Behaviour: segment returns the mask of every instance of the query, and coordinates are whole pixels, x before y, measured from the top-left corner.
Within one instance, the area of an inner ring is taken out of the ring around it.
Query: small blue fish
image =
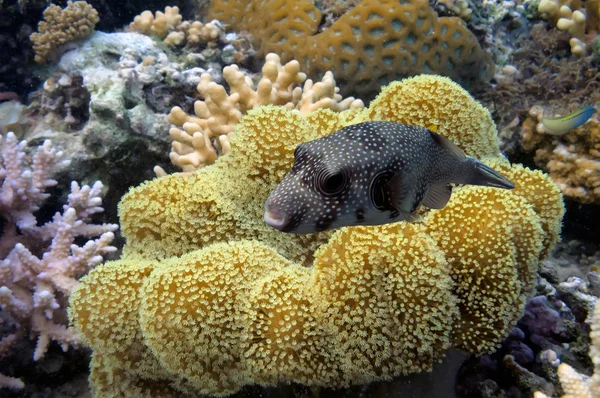
[[[441,209],[446,205],[452,195],[449,183],[479,185],[508,189],[514,188],[513,184],[503,176],[482,162],[467,156],[461,149],[446,138],[426,128],[390,122],[364,122],[349,126],[322,138],[299,145],[296,149],[293,167],[271,194],[265,204],[264,220],[270,226],[284,232],[301,234],[316,232],[354,225],[379,225],[404,220],[413,221],[419,218],[413,213],[422,204],[430,208]]]
[[[552,135],[559,136],[563,135],[569,131],[582,125],[595,113],[595,108],[592,106],[586,106],[578,110],[565,116],[549,118],[542,116],[542,123],[547,133]]]

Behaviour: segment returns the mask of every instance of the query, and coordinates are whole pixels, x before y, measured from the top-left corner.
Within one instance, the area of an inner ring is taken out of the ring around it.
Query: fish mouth
[[[286,219],[276,212],[269,210],[266,209],[264,215],[264,220],[266,224],[278,230],[281,230],[285,227],[286,223]]]

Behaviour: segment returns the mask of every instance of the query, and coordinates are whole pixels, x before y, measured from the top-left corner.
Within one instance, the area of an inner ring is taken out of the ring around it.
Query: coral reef
[[[301,72],[297,61],[291,61],[283,66],[278,55],[272,53],[267,54],[261,77],[255,90],[252,80],[235,65],[224,67],[223,76],[230,88],[229,96],[224,87],[214,82],[210,74],[206,73],[202,74],[197,89],[204,99],[194,102],[195,117],[188,115],[179,107],[174,107],[169,114],[169,122],[175,126],[169,132],[173,142],[170,155],[171,161],[185,172],[191,172],[214,162],[218,156],[227,153],[230,148],[229,139],[233,133],[234,127],[243,115],[251,109],[268,104],[282,105],[289,109],[296,109],[305,114],[321,108],[339,111],[347,109],[358,109],[364,106],[363,102],[350,97],[343,100],[331,72],[326,73],[321,82],[314,83]],[[157,166],[154,170],[158,176],[166,175],[163,169]]]
[[[473,357],[464,363],[459,373],[456,390],[459,397],[532,396],[537,390],[548,396],[559,396],[563,394],[557,373],[560,364],[569,364],[580,373],[591,374],[592,363],[588,357],[589,345],[589,321],[600,292],[600,277],[596,271],[600,260],[600,246],[596,243],[567,240],[558,244],[552,256],[542,262],[534,297],[527,303],[524,315],[498,350],[492,354]],[[570,276],[577,273],[582,278]]]
[[[67,191],[70,180],[84,181],[103,180],[107,188],[105,200],[108,220],[116,220],[116,203],[129,187],[153,176],[152,168],[156,163],[164,164],[168,162],[167,149],[171,142],[164,132],[168,130],[167,113],[176,104],[189,112],[198,96],[196,88],[203,73],[209,73],[215,82],[222,82],[222,65],[238,61],[242,65],[249,63],[254,51],[242,36],[232,33],[225,35],[217,24],[208,24],[199,30],[197,22],[178,22],[174,32],[186,32],[188,47],[169,48],[159,41],[157,36],[147,36],[133,32],[108,34],[97,32],[84,41],[69,43],[70,51],[64,55],[40,89],[29,96],[31,103],[25,113],[30,125],[19,136],[31,140],[51,139],[72,161],[72,167],[57,170],[58,191]],[[176,6],[160,17],[152,16],[151,21],[157,33],[160,26],[165,26],[165,19],[182,21]],[[7,113],[7,123],[14,127],[17,114],[13,107]],[[203,35],[212,36],[209,43],[202,42]],[[171,172],[174,168],[169,164],[166,169]]]
[[[180,395],[184,393],[228,394],[254,382],[264,385],[295,381],[306,385],[339,387],[430,369],[453,344],[479,354],[494,350],[517,321],[531,292],[537,264],[556,240],[562,212],[561,194],[545,176],[510,164],[499,155],[495,127],[484,110],[457,85],[444,77],[422,76],[386,87],[370,108],[360,112],[349,110],[339,113],[323,108],[307,115],[270,105],[249,111],[236,126],[229,154],[190,175],[180,174],[158,178],[130,191],[120,203],[122,230],[127,239],[123,259],[92,270],[70,298],[70,319],[94,350],[90,380],[95,395]],[[506,165],[519,189],[514,192],[481,187],[457,189],[446,209],[428,212],[421,224],[398,223],[379,227],[359,227],[312,235],[285,235],[263,224],[263,202],[291,165],[296,144],[328,134],[343,125],[384,117],[392,111],[397,92],[408,92],[424,109],[419,115],[421,126],[438,125],[437,132],[445,135],[455,128],[453,139],[468,153],[486,153],[488,161]],[[440,123],[440,115],[456,115],[453,123]],[[530,179],[547,189],[525,189]],[[460,237],[453,220],[468,227]],[[486,333],[468,334],[468,324]],[[449,96],[443,102],[432,87]],[[555,236],[543,241],[544,229]],[[507,278],[507,283],[496,282],[497,278]],[[555,212],[538,213],[556,207]]]
[[[498,84],[482,95],[484,104],[494,111],[494,117],[502,127],[500,133],[501,147],[511,159],[519,159],[531,165],[535,164],[550,174],[567,197],[586,203],[597,203],[597,195],[592,192],[598,186],[597,155],[597,121],[595,117],[582,126],[561,137],[542,134],[537,128],[542,115],[540,110],[544,109],[547,115],[566,115],[586,105],[600,102],[598,85],[599,77],[596,56],[588,56],[574,59],[569,57],[568,36],[565,32],[553,29],[549,30],[546,23],[540,23],[533,28],[530,35],[523,36],[519,42],[522,48],[513,53],[511,71],[496,78]],[[584,196],[585,191],[591,195]]]
[[[53,59],[57,59],[64,45],[70,42],[87,38],[92,34],[95,26],[99,20],[97,11],[85,1],[68,1],[67,6],[63,9],[56,5],[52,4],[44,11],[44,20],[38,24],[38,30],[30,36],[36,56],[35,57],[36,62],[43,63]]]
[[[597,397],[600,390],[600,303],[597,303],[593,311],[590,311],[591,318],[590,322],[591,326],[590,336],[591,340],[589,355],[594,366],[594,372],[591,377],[579,373],[572,367],[566,363],[562,363],[558,366],[557,373],[562,387],[565,393],[562,398],[592,398]],[[536,392],[534,398],[549,398],[544,393]]]
[[[435,73],[448,76],[464,85],[475,85],[490,78],[494,68],[489,55],[481,49],[476,39],[459,17],[439,17],[430,7],[428,0],[419,0],[399,2],[390,0],[364,0],[343,15],[325,31],[316,34],[322,17],[321,12],[311,1],[304,0],[291,3],[281,0],[273,0],[262,2],[251,0],[216,0],[211,3],[209,16],[230,25],[238,31],[245,30],[251,32],[262,55],[275,51],[285,62],[295,58],[310,77],[319,78],[327,71],[331,71],[347,91],[367,96],[374,94],[380,86],[397,79],[422,73]]]
[[[529,112],[529,116],[521,125],[521,144],[524,150],[535,153],[534,160],[537,166],[548,172],[566,197],[582,203],[600,204],[600,122],[595,116],[581,126],[568,132],[561,136],[553,136],[545,133],[541,121],[544,110],[539,106],[533,106]]]
[[[65,300],[77,284],[77,278],[102,261],[103,255],[116,250],[111,244],[117,226],[111,224],[95,225],[91,219],[93,215],[102,211],[100,194],[103,186],[99,181],[93,187],[81,186],[72,181],[71,191],[62,213],[56,213],[50,221],[41,224],[34,214],[50,195],[43,191],[57,183],[49,177],[62,154],[56,151],[48,140],[38,148],[30,164],[26,160],[25,148],[27,141],[18,142],[15,134],[9,133],[3,143],[0,173],[0,208],[3,224],[0,249],[0,305],[21,327],[14,333],[1,339],[1,353],[4,357],[20,338],[37,336],[37,345],[32,359],[39,360],[44,356],[51,341],[59,343],[65,352],[69,346],[78,346],[79,338],[75,332],[61,323],[64,316]],[[75,244],[75,238],[94,238],[82,246]]]
[[[68,183],[73,180],[91,182],[102,179],[106,186],[105,202],[109,218],[116,219],[116,204],[129,187],[153,176],[151,169],[155,164],[165,162],[170,140],[163,132],[168,131],[167,112],[175,103],[183,105],[180,98],[193,98],[201,74],[212,68],[213,73],[218,74],[220,59],[208,60],[202,57],[182,59],[168,52],[152,38],[136,33],[97,33],[62,57],[53,75],[48,78],[41,89],[30,96],[32,101],[26,112],[31,122],[31,127],[25,130],[23,137],[30,141],[49,139],[71,160],[71,167],[59,167],[56,174],[60,189],[68,191]]]
[[[82,76],[76,76],[72,77],[66,74],[63,74],[58,77],[50,77],[44,83],[43,88],[29,97],[33,101],[28,108],[28,116],[35,119],[38,115],[43,116],[43,124],[50,126],[57,130],[71,131],[75,131],[84,127],[90,116],[90,111],[89,107],[90,99],[90,94],[84,84]]]

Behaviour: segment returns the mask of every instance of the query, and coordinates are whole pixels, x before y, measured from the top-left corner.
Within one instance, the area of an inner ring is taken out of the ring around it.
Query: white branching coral
[[[271,104],[284,106],[289,109],[294,109],[306,114],[322,108],[338,111],[363,108],[363,101],[351,97],[344,99],[340,94],[332,73],[328,71],[320,82],[314,82],[301,72],[299,62],[294,60],[282,65],[279,55],[271,53],[266,56],[266,61],[262,69],[262,76],[256,87],[250,77],[239,69],[238,65],[231,65],[223,69],[223,76],[230,88],[229,95],[223,86],[213,81],[209,73],[202,74],[197,90],[204,99],[194,102],[194,115],[188,115],[179,107],[174,107],[169,114],[169,122],[175,126],[169,131],[173,142],[170,157],[173,164],[179,167],[185,172],[191,172],[215,161],[218,156],[227,153],[229,149],[229,138],[233,133],[234,127],[247,111],[263,105]],[[158,165],[155,170],[158,177],[167,174]]]
[[[103,261],[103,255],[116,250],[111,244],[117,224],[93,224],[90,216],[103,211],[100,195],[103,187],[101,182],[97,182],[91,187],[71,182],[71,192],[61,214],[57,212],[49,222],[39,226],[34,213],[49,196],[44,190],[57,184],[50,176],[62,153],[53,148],[51,142],[47,140],[36,151],[31,162],[27,162],[26,141],[19,142],[14,134],[8,132],[0,153],[0,213],[4,223],[0,239],[0,307],[22,326],[19,331],[0,340],[0,355],[6,355],[13,344],[23,337],[38,338],[33,360],[38,360],[44,356],[51,341],[56,341],[65,351],[70,346],[77,346],[79,341],[78,335],[64,324],[66,299],[77,284],[80,276]],[[24,384],[17,379],[0,375],[0,387],[18,388]],[[77,237],[92,238],[81,247],[73,243]]]

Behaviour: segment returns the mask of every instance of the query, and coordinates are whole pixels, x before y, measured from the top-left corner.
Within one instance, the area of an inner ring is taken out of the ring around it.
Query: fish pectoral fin
[[[434,185],[429,188],[423,201],[422,204],[427,207],[433,209],[441,209],[445,207],[451,197],[452,191],[452,187],[443,183],[438,185]]]
[[[420,222],[424,219],[419,215],[411,213],[402,213],[402,214],[398,219],[398,221],[415,222]]]
[[[439,134],[429,130],[431,135],[434,139],[440,146],[446,150],[454,157],[459,160],[463,160],[467,157],[463,150],[447,138]]]

